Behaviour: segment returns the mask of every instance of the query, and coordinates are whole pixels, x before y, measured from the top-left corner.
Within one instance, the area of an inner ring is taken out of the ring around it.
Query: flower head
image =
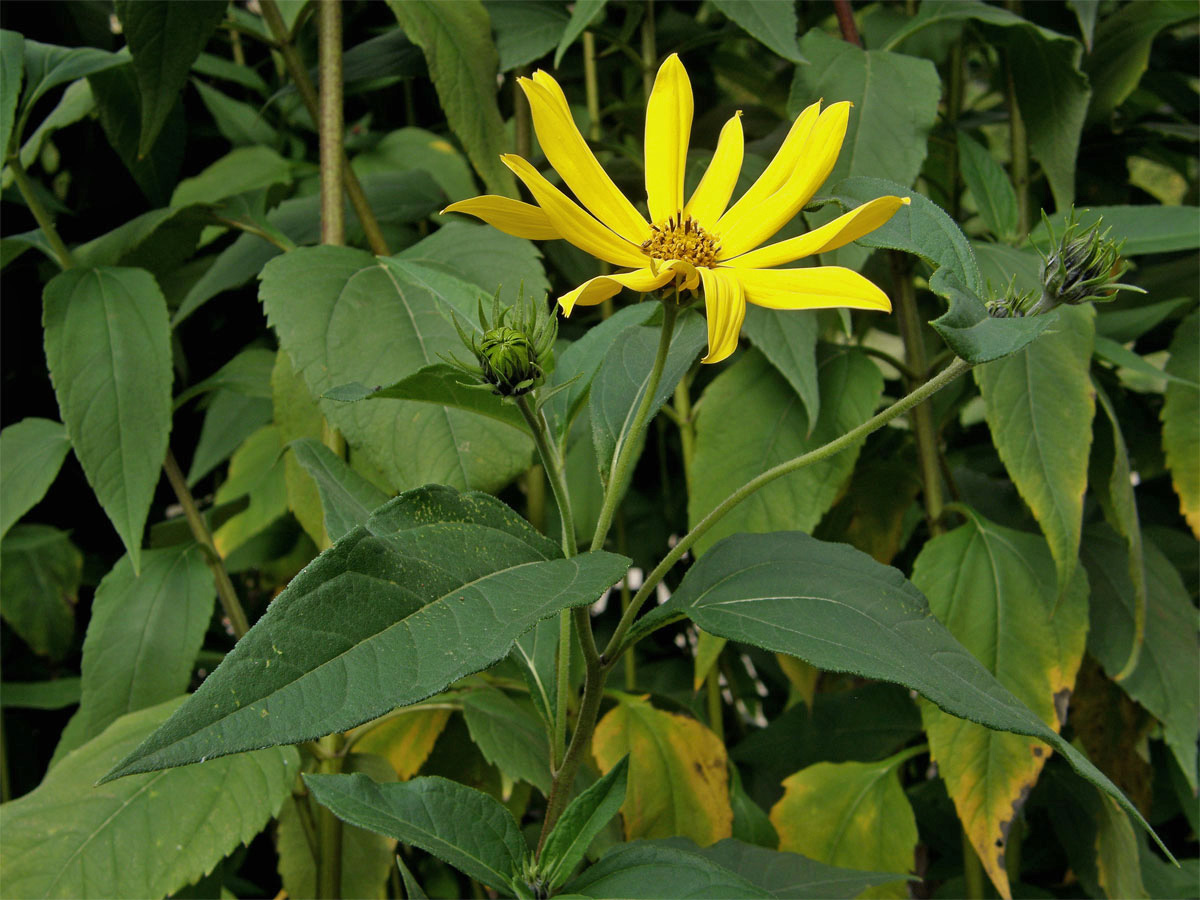
[[[501,307],[498,291],[493,300],[491,315],[486,315],[480,300],[478,312],[480,335],[468,334],[455,316],[454,323],[462,342],[475,358],[476,364],[465,363],[451,355],[445,359],[460,370],[478,380],[472,387],[490,389],[494,394],[505,397],[520,396],[541,385],[554,362],[553,344],[557,334],[557,323],[553,315],[547,313],[545,302],[532,297],[519,296],[515,307]]]
[[[708,321],[709,349],[703,361],[714,364],[735,350],[748,302],[775,309],[846,307],[890,311],[890,301],[880,289],[857,273],[842,267],[774,268],[844,246],[885,223],[908,198],[884,197],[869,202],[807,234],[760,247],[801,210],[832,171],[845,136],[850,103],[835,103],[822,111],[818,102],[805,109],[793,124],[778,153],[757,180],[732,206],[728,205],[741,169],[744,143],[739,112],[724,125],[711,164],[690,198],[684,197],[684,175],[693,111],[691,84],[679,58],[673,53],[660,68],[646,109],[645,176],[649,220],[617,188],[595,158],[574,123],[564,94],[555,80],[542,70],[519,82],[530,103],[534,126],[547,159],[579,202],[570,199],[521,157],[509,154],[501,159],[531,191],[537,206],[490,194],[452,204],[445,211],[472,214],[508,234],[531,239],[565,239],[579,248],[626,271],[595,277],[557,299],[567,316],[576,305],[598,304],[626,287],[645,293],[673,284],[687,290],[703,289]]]

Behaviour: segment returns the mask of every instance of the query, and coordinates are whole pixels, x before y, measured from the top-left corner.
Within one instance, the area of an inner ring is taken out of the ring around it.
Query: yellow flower
[[[594,157],[575,124],[560,85],[543,70],[519,81],[530,103],[534,126],[546,157],[579,202],[574,202],[521,157],[509,154],[500,158],[531,191],[537,206],[490,194],[451,204],[445,211],[471,214],[509,234],[530,239],[565,239],[589,254],[628,270],[593,278],[558,299],[566,316],[576,304],[595,305],[626,288],[645,293],[674,282],[682,289],[703,289],[708,322],[708,364],[727,358],[736,348],[747,302],[774,309],[845,307],[891,311],[889,298],[860,274],[842,267],[772,268],[846,245],[885,223],[908,198],[882,196],[807,234],[759,247],[802,209],[833,169],[844,138],[851,104],[840,101],[821,111],[819,101],[803,111],[791,128],[778,153],[758,179],[734,205],[728,205],[742,165],[744,143],[739,112],[723,126],[712,162],[689,200],[684,198],[684,175],[693,111],[691,83],[679,58],[674,53],[661,65],[647,106],[645,144],[645,179],[650,222],[618,189]]]

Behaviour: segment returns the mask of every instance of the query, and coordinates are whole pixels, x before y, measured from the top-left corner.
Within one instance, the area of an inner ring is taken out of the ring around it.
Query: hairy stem
[[[644,431],[665,364],[679,310],[676,291],[676,299],[662,303],[664,314],[656,357],[637,411],[628,432],[620,437],[621,442],[615,453],[600,514],[590,547],[594,550],[602,549],[610,527],[615,510],[624,491],[643,430]]]
[[[585,31],[582,36],[585,81],[586,103],[589,119],[589,128],[588,135],[590,140],[599,141],[601,137],[600,122],[600,110],[598,84],[596,65],[595,36],[591,31]]]
[[[732,509],[764,486],[781,477],[806,466],[823,460],[848,448],[923,401],[968,371],[972,365],[957,357],[949,367],[875,416],[829,443],[778,465],[755,477],[734,491],[683,537],[646,578],[618,625],[601,658],[607,671],[627,648],[625,638],[640,609],[667,573],[710,528]]]
[[[345,207],[343,199],[343,162],[345,158],[343,141],[344,123],[342,95],[342,22],[340,0],[318,0],[318,15],[319,80],[320,84],[318,131],[319,132],[322,244],[345,245]]]

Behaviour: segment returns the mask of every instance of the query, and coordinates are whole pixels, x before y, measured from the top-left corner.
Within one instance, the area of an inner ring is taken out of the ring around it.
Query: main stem
[[[880,413],[838,438],[818,448],[780,464],[752,479],[733,492],[681,539],[648,576],[619,623],[602,656],[602,662],[606,670],[612,667],[625,649],[625,638],[640,609],[666,574],[708,530],[727,513],[758,490],[777,479],[806,466],[819,462],[848,448],[934,394],[969,370],[972,365],[957,357],[945,370]]]
[[[604,499],[590,548],[594,550],[602,549],[617,506],[623,493],[630,473],[630,469],[651,410],[668,354],[675,324],[679,313],[677,288],[675,298],[663,302],[663,318],[658,349],[648,381],[633,421],[627,433],[622,437],[612,465]]]

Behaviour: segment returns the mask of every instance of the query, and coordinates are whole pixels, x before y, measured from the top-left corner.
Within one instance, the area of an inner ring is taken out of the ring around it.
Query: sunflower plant
[[[371,897],[1188,896],[1195,886],[1199,658],[1194,537],[1200,533],[1194,125],[1195,4],[919,4],[506,0],[370,4],[117,1],[108,20],[74,4],[5,4],[0,63],[6,349],[0,492],[4,731],[0,735],[0,895],[16,897],[210,896]],[[40,319],[18,301],[41,292]]]

